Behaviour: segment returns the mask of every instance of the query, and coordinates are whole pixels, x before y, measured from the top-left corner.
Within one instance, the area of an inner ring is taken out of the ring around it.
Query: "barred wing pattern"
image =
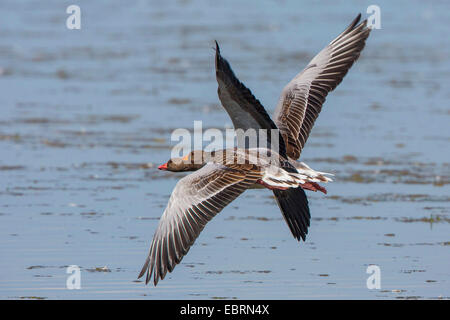
[[[252,164],[234,165],[226,166],[212,163],[206,165],[199,170],[181,179],[174,189],[154,235],[151,245],[149,254],[138,278],[146,274],[146,284],[150,281],[153,274],[154,286],[165,277],[167,271],[171,272],[187,253],[207,223],[226,206],[262,177],[259,169]]]
[[[366,20],[357,25],[361,17],[360,13],[347,28],[335,39],[312,59],[305,69],[289,82],[283,90],[273,117],[276,124],[280,130],[286,145],[286,151],[288,156],[293,159],[298,159],[316,119],[329,92],[336,88],[353,64],[359,57],[370,31]]]

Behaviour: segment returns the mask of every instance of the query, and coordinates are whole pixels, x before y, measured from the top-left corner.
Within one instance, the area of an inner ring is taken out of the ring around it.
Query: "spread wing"
[[[221,55],[219,46],[216,40],[216,55],[215,59],[216,75],[216,79],[218,83],[218,96],[223,106],[229,115],[233,123],[235,129],[241,129],[245,130],[252,129],[265,129],[269,130],[274,129],[278,129],[276,125],[260,102],[244,84],[236,77],[227,60]],[[279,146],[277,151],[280,155],[285,156],[285,148],[283,139],[278,132],[278,141],[274,141],[274,146]],[[269,144],[271,141],[271,135],[269,131],[267,136]]]
[[[319,114],[328,93],[335,89],[353,64],[358,58],[365,45],[366,40],[370,32],[366,20],[358,24],[361,17],[360,13],[347,28],[335,39],[313,58],[304,70],[288,83],[283,90],[273,117],[275,122],[279,129],[286,145],[286,151],[288,156],[293,159],[298,159],[316,119]]]
[[[152,241],[149,254],[138,278],[146,274],[146,283],[148,283],[153,275],[155,286],[160,279],[164,279],[167,271],[171,272],[187,253],[207,223],[226,206],[257,181],[262,175],[252,164],[227,166],[215,164],[207,164],[202,168],[180,180],[173,191],[166,208],[162,216]]]
[[[221,55],[219,46],[216,40],[216,55],[215,59],[216,75],[216,79],[218,83],[218,96],[223,106],[229,114],[235,128],[247,129],[276,129],[276,126],[260,102],[244,84],[236,77],[227,60]]]

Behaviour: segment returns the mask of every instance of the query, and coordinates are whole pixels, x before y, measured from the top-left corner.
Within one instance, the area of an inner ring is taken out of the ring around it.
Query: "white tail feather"
[[[306,180],[309,182],[326,182],[324,183],[334,181],[330,178],[326,176],[334,176],[334,174],[324,172],[316,171],[309,167],[306,163],[302,162],[296,162],[294,163],[298,172],[307,176],[309,179]]]
[[[333,180],[325,175],[333,176],[333,174],[322,172],[315,171],[305,164],[296,162],[297,173],[288,172],[280,168],[275,166],[271,166],[265,169],[265,173],[261,180],[268,185],[275,187],[290,188],[295,188],[299,186],[308,182],[313,182],[317,183],[322,182],[327,183]]]

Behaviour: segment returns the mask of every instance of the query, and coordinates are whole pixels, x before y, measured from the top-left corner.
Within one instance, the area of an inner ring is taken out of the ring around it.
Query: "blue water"
[[[65,26],[67,1],[1,1],[0,6],[0,193],[0,299],[202,299],[223,298],[254,299],[389,299],[450,297],[450,127],[449,90],[450,64],[450,9],[448,1],[376,1],[381,10],[381,30],[373,30],[363,54],[337,89],[329,95],[301,158],[316,170],[336,173],[335,181],[327,186],[328,195],[308,193],[313,220],[305,244],[293,240],[269,191],[253,190],[246,192],[209,223],[180,265],[155,288],[136,281],[159,218],[178,179],[184,175],[157,171],[156,166],[168,160],[173,144],[169,136],[174,128],[192,129],[194,120],[202,120],[205,127],[227,128],[233,125],[217,99],[213,47],[215,38],[237,75],[272,113],[284,85],[303,68],[312,57],[345,28],[358,12],[364,13],[372,1],[170,1],[162,3],[155,1],[81,1],[82,30],[68,30]],[[81,268],[81,290],[66,289],[66,266],[77,265]],[[373,263],[381,269],[381,289],[368,290],[366,268]]]

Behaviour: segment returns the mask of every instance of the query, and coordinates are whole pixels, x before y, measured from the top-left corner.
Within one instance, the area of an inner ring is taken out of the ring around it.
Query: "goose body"
[[[146,276],[146,284],[153,278],[154,285],[175,267],[186,254],[207,223],[226,206],[246,190],[256,188],[266,188],[272,190],[281,212],[293,236],[298,240],[305,239],[310,223],[310,213],[305,190],[327,192],[318,182],[330,182],[329,174],[314,170],[304,163],[297,161],[319,114],[328,93],[336,88],[360,54],[370,33],[367,21],[359,22],[362,15],[358,15],[346,29],[312,59],[305,68],[286,85],[281,94],[272,119],[265,109],[246,86],[238,80],[227,60],[222,57],[217,41],[215,63],[219,99],[230,117],[236,129],[276,130],[277,134],[274,139],[271,134],[267,134],[267,141],[258,141],[257,148],[247,148],[246,146],[209,152],[197,150],[182,158],[172,159],[158,168],[162,170],[177,171],[196,171],[179,180],[174,189],[154,235],[146,261],[138,277]]]

